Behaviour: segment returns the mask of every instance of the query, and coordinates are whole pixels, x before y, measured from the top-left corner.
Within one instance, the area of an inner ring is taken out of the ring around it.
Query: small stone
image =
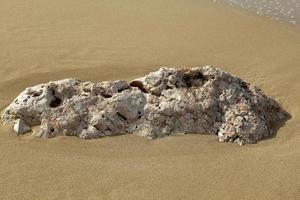
[[[17,119],[14,123],[14,130],[18,135],[20,134],[22,135],[26,133],[31,131],[31,129],[26,123],[23,119]]]
[[[235,142],[239,145],[241,146],[247,143],[239,138],[238,138],[233,142]]]

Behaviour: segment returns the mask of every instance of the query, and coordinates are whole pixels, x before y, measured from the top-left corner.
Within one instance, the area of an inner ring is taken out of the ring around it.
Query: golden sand
[[[172,136],[154,140],[149,140],[132,135],[125,135],[94,140],[84,140],[73,137],[58,137],[47,140],[26,135],[17,137],[8,126],[0,126],[0,199],[24,200],[44,199],[172,199],[300,199],[300,33],[299,29],[286,24],[281,24],[245,11],[213,3],[208,0],[175,0],[169,1],[151,0],[99,0],[53,0],[49,1],[35,0],[22,1],[12,0],[1,0],[0,15],[0,108],[7,106],[19,92],[26,87],[51,80],[72,77],[98,82],[106,80],[122,79],[129,80],[155,70],[160,66],[198,66],[213,64],[259,86],[283,105],[293,117],[277,133],[276,137],[253,145],[239,146],[235,144],[218,143],[213,136],[201,135]]]

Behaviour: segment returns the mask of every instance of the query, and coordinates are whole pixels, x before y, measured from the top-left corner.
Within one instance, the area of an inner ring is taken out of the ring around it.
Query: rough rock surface
[[[172,134],[199,133],[216,135],[220,141],[236,142],[240,144],[249,143],[254,143],[264,138],[272,136],[278,127],[288,119],[289,114],[281,108],[277,102],[263,93],[260,89],[232,75],[212,66],[206,66],[202,68],[179,69],[171,68],[162,68],[130,83],[121,80],[96,83],[84,82],[74,79],[67,79],[43,84],[28,88],[24,91],[7,107],[2,116],[3,122],[15,122],[15,132],[22,134],[31,131],[30,127],[40,125],[39,130],[33,134],[47,138],[56,136],[61,134],[77,136],[88,139],[127,133],[134,133],[138,135],[153,138],[161,137]]]

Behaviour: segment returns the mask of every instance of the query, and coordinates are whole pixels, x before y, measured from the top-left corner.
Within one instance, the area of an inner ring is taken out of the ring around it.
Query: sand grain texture
[[[256,85],[279,102],[293,116],[277,133],[276,137],[256,144],[243,147],[219,143],[212,136],[192,135],[169,137],[153,141],[128,135],[86,141],[71,137],[62,137],[46,140],[24,136],[16,137],[9,127],[0,126],[0,199],[173,199],[300,199],[300,193],[300,131],[299,91],[300,87],[300,38],[299,29],[254,15],[248,12],[204,1],[187,0],[159,1],[118,0],[114,1],[85,1],[55,0],[51,1],[31,0],[27,1],[1,0],[0,13],[0,106],[3,110],[25,87],[52,80],[72,77],[97,82],[120,79],[131,80],[156,69],[156,66],[200,66],[210,64],[218,66]]]

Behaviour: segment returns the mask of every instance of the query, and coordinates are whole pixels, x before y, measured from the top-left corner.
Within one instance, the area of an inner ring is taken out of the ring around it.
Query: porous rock
[[[59,135],[72,135],[87,139],[120,134],[131,133],[150,138],[162,137],[166,135],[192,133],[211,134],[217,136],[220,141],[236,142],[240,144],[249,143],[254,143],[264,138],[272,136],[278,127],[289,118],[289,114],[273,99],[264,94],[260,89],[232,75],[212,66],[180,69],[172,68],[161,68],[157,71],[150,73],[146,76],[135,80],[129,83],[125,81],[108,81],[99,83],[85,82],[74,79],[68,79],[51,82],[27,88],[6,108],[2,116],[3,122],[14,122],[26,128],[16,129],[20,133],[29,132],[31,126],[39,126],[38,131],[34,132],[35,135],[47,138]]]

